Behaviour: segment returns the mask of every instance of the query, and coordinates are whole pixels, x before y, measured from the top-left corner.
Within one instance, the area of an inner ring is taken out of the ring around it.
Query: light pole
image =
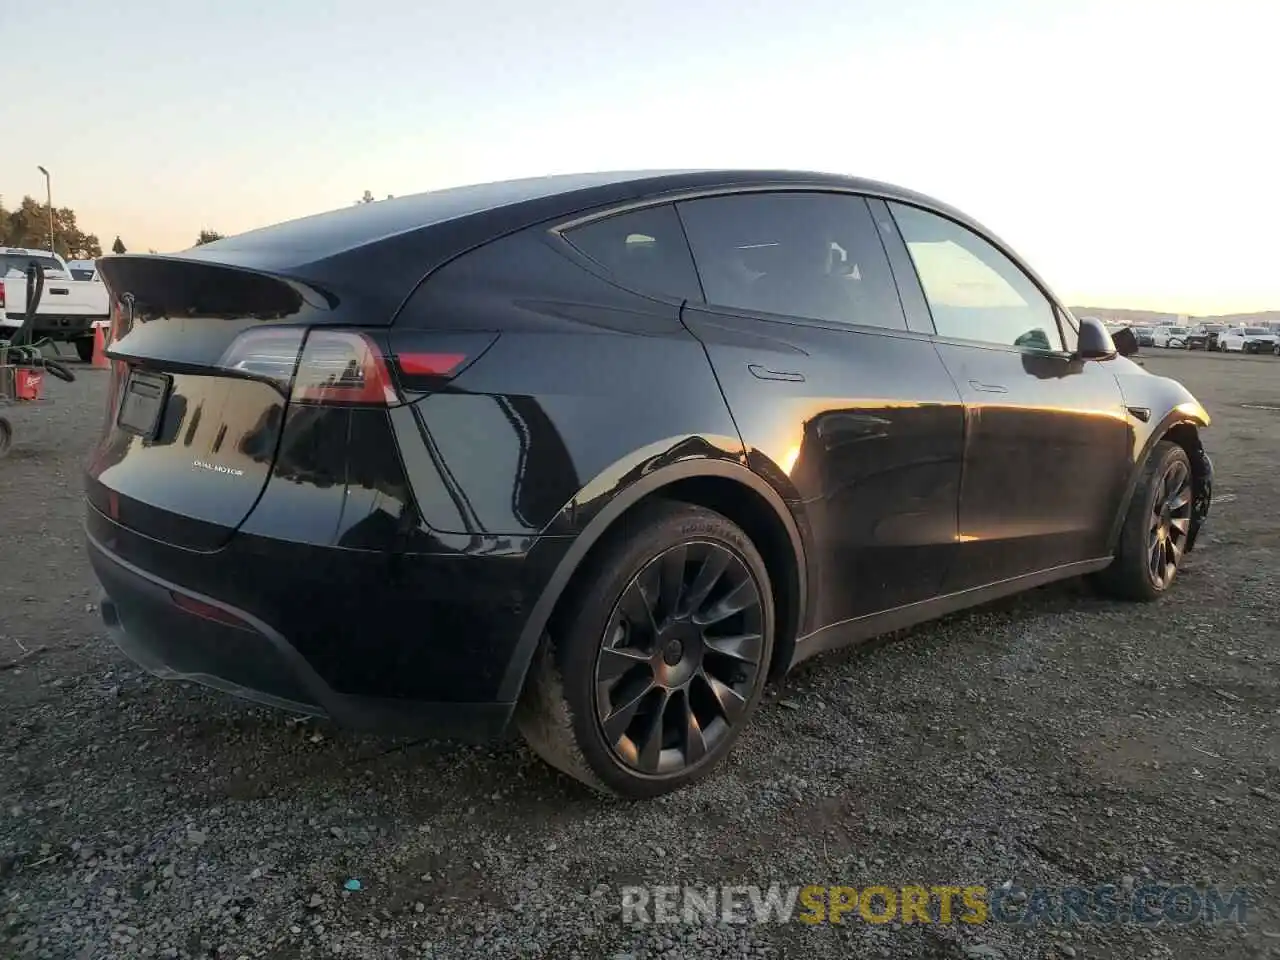
[[[51,177],[48,170],[41,165],[38,165],[38,169],[44,176],[46,180],[46,187],[50,237],[49,240],[50,251],[55,253],[54,238],[54,214],[51,197]]]

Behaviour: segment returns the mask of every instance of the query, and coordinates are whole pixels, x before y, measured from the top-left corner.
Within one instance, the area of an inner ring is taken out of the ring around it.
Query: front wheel
[[[1172,441],[1159,441],[1144,469],[1125,518],[1113,562],[1093,578],[1103,593],[1122,599],[1152,601],[1159,598],[1172,584],[1189,541],[1192,522],[1193,491],[1190,461],[1184,449]]]
[[[625,519],[592,560],[590,571],[566,599],[569,610],[555,617],[535,660],[516,714],[517,725],[532,749],[551,765],[602,792],[632,799],[648,798],[675,790],[702,777],[723,759],[756,708],[765,683],[773,647],[774,609],[770,580],[764,562],[746,534],[724,516],[701,507],[662,500]]]

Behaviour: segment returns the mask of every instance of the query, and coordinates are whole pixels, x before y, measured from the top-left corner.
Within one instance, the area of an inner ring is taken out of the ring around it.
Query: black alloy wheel
[[[1167,588],[1173,579],[1186,546],[1191,524],[1192,496],[1190,465],[1179,459],[1172,459],[1166,467],[1158,485],[1152,508],[1148,541],[1149,573],[1155,586],[1161,590]]]
[[[623,764],[647,774],[672,774],[698,763],[731,731],[744,712],[762,668],[763,612],[759,586],[743,558],[724,544],[692,540],[673,547],[653,559],[631,580],[608,620],[595,668],[596,712],[605,740]]]
[[[1122,599],[1145,601],[1155,601],[1171,587],[1187,549],[1193,530],[1194,480],[1188,455],[1180,445],[1163,439],[1152,449],[1127,510],[1112,563],[1090,579],[1105,594]]]
[[[546,762],[601,792],[634,800],[674,791],[705,775],[725,756],[759,704],[773,655],[774,597],[767,567],[750,537],[725,516],[694,504],[657,500],[623,516],[592,551],[588,567],[560,603],[532,665],[514,719],[527,742]]]

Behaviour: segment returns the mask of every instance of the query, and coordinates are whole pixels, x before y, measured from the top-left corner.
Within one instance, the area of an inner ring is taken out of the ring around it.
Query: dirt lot
[[[603,802],[547,769],[517,742],[482,749],[362,738],[140,674],[98,632],[95,587],[81,546],[79,471],[100,418],[104,375],[83,368],[75,385],[52,384],[57,405],[20,417],[17,450],[0,468],[0,957],[608,957],[1280,957],[1280,589],[1280,412],[1241,405],[1280,406],[1280,360],[1146,351],[1148,367],[1186,381],[1217,419],[1208,441],[1219,475],[1213,523],[1166,601],[1142,608],[1098,600],[1077,584],[1062,585],[914,630],[893,642],[812,662],[770,696],[726,768],[699,787],[645,806]],[[1047,885],[1207,882],[1251,887],[1256,897],[1246,925],[1014,929],[1006,925],[742,925],[634,927],[619,922],[619,886],[630,883],[771,883]]]

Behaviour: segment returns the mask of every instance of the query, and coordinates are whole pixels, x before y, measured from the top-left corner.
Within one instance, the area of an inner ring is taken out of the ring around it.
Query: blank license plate
[[[136,372],[129,377],[117,421],[121,428],[146,437],[154,435],[160,420],[170,382],[166,377]]]

